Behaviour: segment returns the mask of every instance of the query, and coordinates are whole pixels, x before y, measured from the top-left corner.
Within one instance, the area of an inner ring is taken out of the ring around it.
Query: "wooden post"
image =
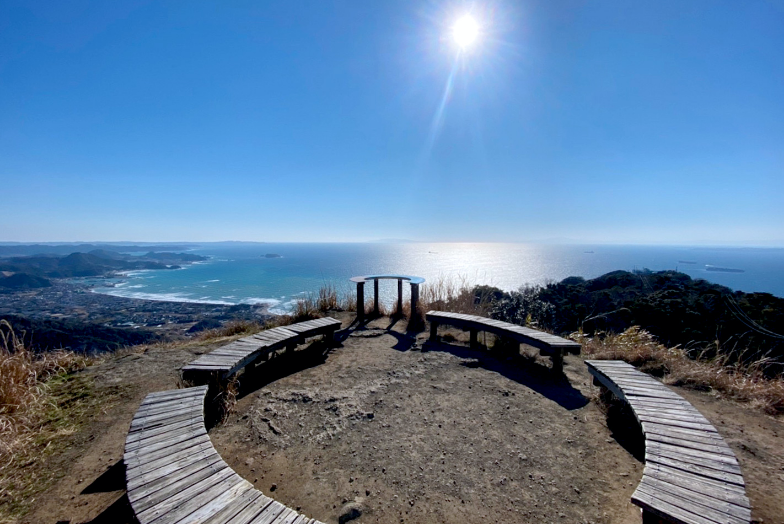
[[[472,349],[476,349],[478,345],[478,330],[474,329],[470,329],[470,346]]]
[[[379,315],[379,279],[374,279],[374,315],[377,316]]]
[[[397,312],[398,316],[403,314],[402,307],[403,302],[402,301],[402,279],[398,279],[398,293]]]
[[[411,312],[410,319],[418,318],[417,314],[419,289],[419,284],[411,283],[410,288],[411,286]]]
[[[361,323],[364,319],[364,282],[357,282],[357,320]]]
[[[432,342],[436,342],[438,337],[437,336],[438,322],[434,320],[432,320],[430,324],[430,341]]]

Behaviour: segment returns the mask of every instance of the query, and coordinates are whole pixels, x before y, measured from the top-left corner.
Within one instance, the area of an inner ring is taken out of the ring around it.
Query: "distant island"
[[[279,254],[273,253],[268,253],[263,256],[266,258],[281,258],[283,257]]]

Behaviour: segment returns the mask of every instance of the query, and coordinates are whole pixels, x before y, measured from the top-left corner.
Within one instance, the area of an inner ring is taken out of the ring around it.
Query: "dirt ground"
[[[426,334],[406,335],[403,325],[382,317],[361,330],[344,329],[340,346],[328,351],[319,343],[263,365],[258,373],[242,379],[238,403],[226,422],[209,431],[214,444],[227,463],[264,493],[325,523],[338,523],[341,514],[362,511],[356,522],[505,522],[640,523],[639,510],[629,501],[643,470],[639,432],[622,410],[605,410],[596,400],[597,392],[580,357],[566,358],[565,379],[553,378],[544,358],[497,358],[492,352],[468,350],[465,335],[452,330],[442,343],[428,344]],[[124,492],[124,472],[120,461],[127,429],[141,399],[149,392],[177,387],[177,368],[220,343],[153,349],[112,358],[86,372],[94,374],[96,391],[112,391],[116,398],[84,431],[74,436],[72,448],[49,461],[61,479],[39,497],[23,523],[134,522]],[[724,436],[739,459],[757,522],[784,523],[784,421],[708,394],[675,388],[698,408]]]

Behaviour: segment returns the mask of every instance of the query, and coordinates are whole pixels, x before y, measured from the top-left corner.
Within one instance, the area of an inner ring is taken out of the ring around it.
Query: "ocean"
[[[93,290],[99,293],[143,299],[230,304],[268,304],[272,313],[285,313],[299,299],[327,284],[334,285],[341,292],[350,292],[355,286],[347,280],[352,276],[372,274],[403,274],[420,276],[431,282],[440,279],[492,285],[505,290],[514,290],[525,284],[542,284],[572,276],[592,278],[614,270],[675,270],[738,290],[749,292],[767,292],[784,298],[784,248],[732,248],[592,245],[565,245],[469,243],[216,243],[202,245],[189,252],[209,257],[209,261],[193,264],[178,270],[134,271],[119,277],[98,282]],[[380,287],[381,299],[390,304],[396,295],[396,282],[382,281]],[[737,270],[737,272],[711,271],[710,267]],[[267,258],[266,254],[277,254],[280,258]]]

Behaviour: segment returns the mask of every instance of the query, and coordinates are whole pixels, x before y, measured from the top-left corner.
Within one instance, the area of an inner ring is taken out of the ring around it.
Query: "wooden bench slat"
[[[695,508],[699,508],[703,514],[712,518],[718,519],[722,517],[730,517],[727,519],[735,524],[743,524],[745,519],[745,523],[748,524],[751,516],[750,512],[750,508],[728,502],[725,498],[718,499],[713,497],[709,494],[696,492],[671,483],[665,480],[658,479],[651,477],[647,477],[642,480],[641,485],[645,485],[668,494],[670,496],[679,498],[683,501],[692,504]]]
[[[681,510],[681,515],[675,515],[679,518],[687,517],[693,519],[696,514],[706,522],[726,524],[739,524],[741,521],[732,515],[697,504],[692,500],[677,496],[650,485],[641,483],[635,492],[632,497],[644,494],[654,498],[654,505],[661,507],[675,507]]]
[[[226,524],[234,519],[247,522],[248,518],[238,518],[237,516],[248,509],[255,512],[259,505],[269,504],[271,500],[260,492],[254,489],[250,489],[239,495],[219,510],[211,515],[200,524]]]
[[[176,484],[182,480],[198,474],[203,471],[211,471],[215,472],[228,466],[216,455],[205,460],[193,462],[179,469],[154,477],[150,475],[137,477],[127,483],[127,488],[129,501],[135,504],[136,501],[149,496],[172,484]]]
[[[578,343],[522,326],[501,321],[472,315],[435,311],[428,311],[425,318],[431,323],[431,340],[435,341],[436,332],[438,325],[451,325],[461,329],[471,331],[472,345],[475,341],[477,331],[485,331],[517,342],[535,347],[552,355],[554,369],[561,370],[563,359],[563,352],[579,353],[581,347]]]
[[[208,521],[214,524],[247,524],[252,520],[267,519],[271,521],[281,519],[287,524],[311,520],[265,496],[230,468],[220,457],[209,439],[204,423],[204,402],[207,392],[206,386],[173,392],[153,394],[145,398],[131,424],[126,443],[123,460],[126,466],[126,481],[129,501],[140,524],[201,524]]]
[[[645,510],[670,521],[691,524],[723,523],[728,524],[750,523],[750,505],[745,494],[745,485],[737,459],[711,423],[695,408],[678,394],[627,363],[615,361],[587,360],[586,364],[596,381],[607,387],[617,396],[628,403],[641,426],[645,439],[645,467],[641,481],[631,500]]]
[[[738,505],[743,505],[750,507],[746,496],[744,487],[705,477],[701,477],[673,468],[664,465],[653,463],[645,465],[644,475],[650,475],[654,477],[680,484],[693,486],[697,490],[703,490],[718,494],[727,494],[737,500],[746,502],[737,502]]]

